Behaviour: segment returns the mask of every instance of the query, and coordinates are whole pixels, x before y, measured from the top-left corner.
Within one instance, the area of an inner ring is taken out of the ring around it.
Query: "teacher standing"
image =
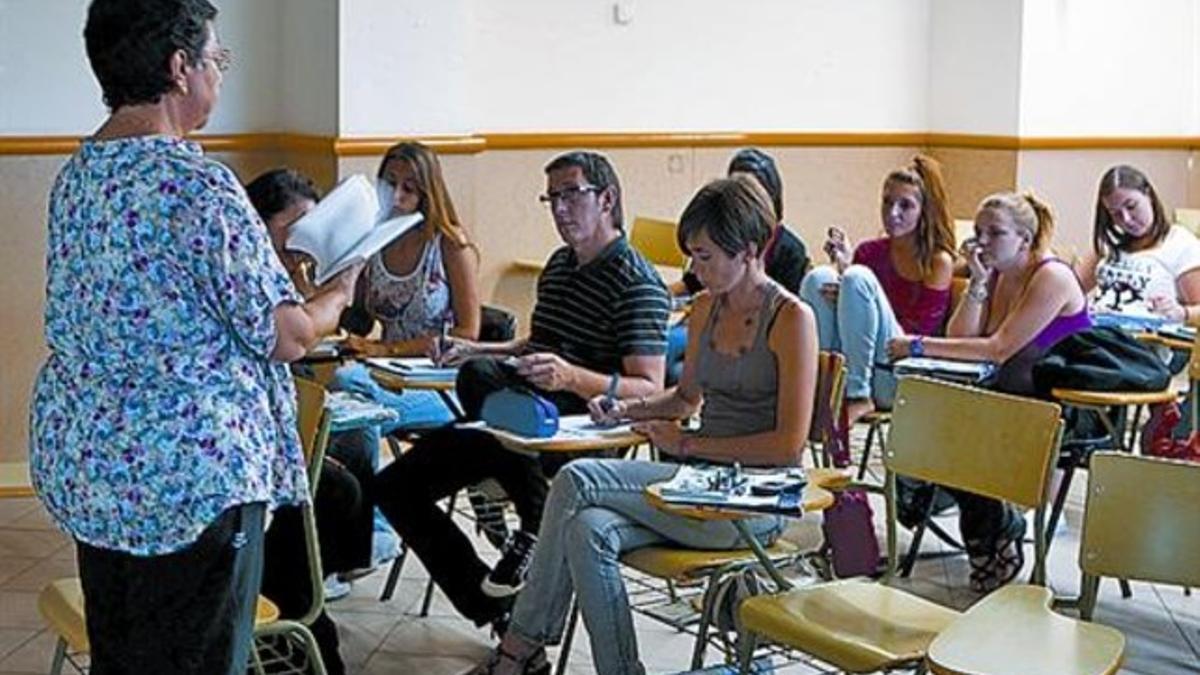
[[[30,458],[35,490],[57,523],[75,538],[86,607],[93,673],[244,673],[247,661],[261,568],[261,541],[265,513],[276,506],[308,499],[304,462],[296,430],[294,392],[285,362],[300,358],[349,303],[359,267],[342,274],[305,303],[273,253],[268,235],[234,174],[183,137],[204,126],[216,104],[231,54],[219,44],[214,26],[217,10],[206,0],[96,0],[90,5],[84,34],[88,57],[111,115],[64,165],[50,194],[45,325],[49,355],[35,383],[31,416]]]

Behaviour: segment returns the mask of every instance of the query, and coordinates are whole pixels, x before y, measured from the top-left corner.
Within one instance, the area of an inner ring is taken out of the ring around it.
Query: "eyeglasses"
[[[592,193],[601,193],[605,188],[592,185],[582,185],[566,187],[559,190],[551,191],[541,195],[538,198],[540,202],[548,206],[553,206],[555,202],[560,202],[571,205],[575,205],[581,202],[585,194]]]
[[[209,54],[201,54],[201,60],[211,62],[218,71],[223,73],[228,71],[232,64],[232,52],[227,48],[220,48]]]

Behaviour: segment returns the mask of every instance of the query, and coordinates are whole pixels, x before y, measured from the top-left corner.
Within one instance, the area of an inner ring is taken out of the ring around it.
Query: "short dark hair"
[[[612,219],[614,227],[618,230],[623,230],[623,208],[620,183],[616,173],[610,161],[602,154],[590,151],[573,151],[556,156],[544,169],[547,175],[554,171],[572,167],[579,167],[588,183],[602,190],[611,188],[614,196]]]
[[[782,222],[783,214],[783,188],[781,178],[775,162],[771,156],[756,148],[746,148],[739,151],[732,157],[726,175],[738,172],[744,172],[753,175],[767,192],[771,200],[776,219]]]
[[[1166,237],[1170,229],[1171,225],[1161,201],[1148,176],[1137,168],[1127,165],[1117,165],[1108,169],[1100,180],[1095,207],[1093,235],[1093,249],[1098,257],[1105,258],[1117,252],[1129,252],[1135,238],[1123,232],[1113,221],[1103,201],[1110,194],[1118,188],[1131,189],[1143,193],[1150,201],[1154,220],[1148,233],[1154,245],[1160,244]]]
[[[246,185],[246,191],[251,202],[261,219],[265,222],[275,215],[283,211],[296,202],[303,199],[318,201],[319,195],[313,181],[296,170],[284,168],[278,168],[265,172]]]
[[[752,244],[756,245],[757,253],[761,256],[776,224],[766,191],[753,180],[734,177],[714,180],[701,188],[684,209],[677,231],[677,242],[681,250],[690,253],[687,242],[703,231],[722,251],[731,256],[743,252]]]
[[[158,102],[174,85],[168,70],[169,58],[178,50],[183,50],[192,65],[198,64],[208,35],[208,23],[216,18],[217,10],[208,0],[93,0],[89,8],[84,34],[87,53],[93,71],[101,87],[105,104],[112,110],[128,105]]]

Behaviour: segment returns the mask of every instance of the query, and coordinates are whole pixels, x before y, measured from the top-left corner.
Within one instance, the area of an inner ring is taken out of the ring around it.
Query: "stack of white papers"
[[[659,485],[659,492],[665,502],[672,504],[696,506],[717,506],[731,510],[788,514],[798,514],[802,511],[801,500],[806,480],[803,470],[794,468],[763,471],[740,471],[729,466],[680,466],[673,479]],[[733,475],[733,485],[726,480]]]

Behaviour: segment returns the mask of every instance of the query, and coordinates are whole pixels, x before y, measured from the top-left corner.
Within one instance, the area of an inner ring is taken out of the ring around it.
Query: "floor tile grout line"
[[[1193,643],[1190,637],[1185,629],[1176,618],[1170,604],[1165,601],[1157,584],[1150,584],[1151,588],[1174,626],[1179,632],[1185,643],[1197,658],[1200,659],[1200,646]]]

